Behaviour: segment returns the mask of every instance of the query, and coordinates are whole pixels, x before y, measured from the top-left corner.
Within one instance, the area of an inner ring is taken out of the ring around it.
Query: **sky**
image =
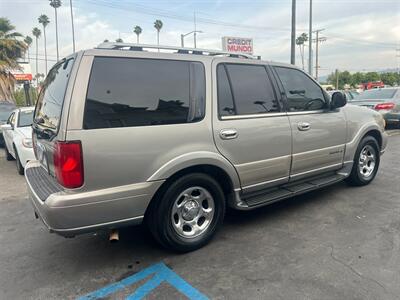
[[[197,48],[221,49],[221,36],[249,37],[254,39],[254,54],[261,55],[262,59],[289,63],[290,54],[291,0],[266,0],[262,1],[226,0],[194,0],[178,1],[157,0],[153,1],[119,0],[72,0],[75,28],[76,50],[93,48],[106,39],[112,41],[120,37],[126,42],[136,42],[136,36],[133,32],[134,26],[139,25],[144,29],[139,42],[147,44],[156,44],[156,31],[153,26],[155,19],[160,19],[164,24],[160,34],[160,45],[180,46],[180,35],[194,30],[194,15],[196,15],[197,30],[203,31],[197,35]],[[321,75],[329,74],[336,69],[354,71],[377,71],[397,68],[400,60],[396,55],[396,49],[400,47],[400,0],[313,0],[313,29],[324,29],[319,36],[326,37],[326,41],[320,43],[319,62]],[[41,14],[46,14],[50,19],[50,23],[46,29],[49,66],[55,63],[56,55],[54,11],[47,0],[0,0],[0,17],[6,17],[16,26],[16,30],[32,37],[32,28],[36,26],[43,31],[37,20]],[[62,0],[62,6],[58,10],[59,44],[60,58],[72,53],[72,36],[69,0]],[[308,31],[309,13],[309,0],[297,0],[297,9],[296,36]],[[44,74],[44,38],[39,40],[39,72]],[[193,47],[193,34],[185,37],[185,46]],[[296,46],[296,64],[302,68],[300,52]],[[34,42],[29,53],[32,57],[36,55]],[[32,68],[34,72],[34,63],[31,59]],[[306,66],[308,56],[306,47]]]

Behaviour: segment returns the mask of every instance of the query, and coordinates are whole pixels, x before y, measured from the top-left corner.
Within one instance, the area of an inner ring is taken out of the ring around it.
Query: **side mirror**
[[[331,109],[336,109],[345,106],[347,103],[346,95],[344,93],[340,92],[334,92],[331,97],[331,104],[330,102]]]
[[[4,131],[8,130],[12,130],[13,129],[11,125],[12,124],[5,124],[1,126],[2,130]]]

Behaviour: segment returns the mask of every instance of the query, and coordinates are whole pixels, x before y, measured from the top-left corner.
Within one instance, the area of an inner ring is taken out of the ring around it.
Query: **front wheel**
[[[24,168],[21,162],[17,151],[15,147],[14,149],[16,162],[18,174],[23,175],[24,175]]]
[[[380,155],[379,146],[375,138],[371,136],[366,136],[360,143],[357,149],[352,170],[350,176],[346,180],[350,185],[359,186],[363,186],[369,184],[375,177],[377,173],[379,167],[380,161]]]
[[[155,238],[165,247],[180,252],[186,252],[195,250],[203,246],[209,242],[222,222],[225,214],[225,199],[224,194],[219,184],[211,177],[205,174],[199,173],[194,173],[183,176],[172,183],[152,204],[149,208],[149,212],[146,217],[150,230]]]
[[[6,158],[7,161],[12,161],[14,158],[13,157],[8,150],[7,146],[5,143],[4,146]]]

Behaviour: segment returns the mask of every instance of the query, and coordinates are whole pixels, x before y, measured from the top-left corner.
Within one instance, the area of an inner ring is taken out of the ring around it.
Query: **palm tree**
[[[25,44],[26,42],[27,48],[28,60],[30,63],[30,56],[29,51],[30,45],[31,45],[33,41],[31,37],[30,36],[26,36],[24,40]]]
[[[49,17],[48,19],[47,15],[42,14],[38,19],[38,21],[43,27],[44,44],[45,56],[45,70],[47,75],[47,69],[48,71],[47,64],[47,49],[46,32],[46,27],[50,22]]]
[[[23,55],[27,48],[27,46],[22,40],[16,39],[23,36],[19,33],[14,31],[16,27],[12,25],[8,19],[4,18],[0,18],[0,101],[9,101],[14,99],[13,93],[14,89],[15,80],[9,71],[21,68],[16,60]]]
[[[139,45],[139,36],[142,32],[142,28],[139,26],[135,26],[134,28],[134,32],[137,36],[137,42]]]
[[[307,33],[302,33],[298,38],[297,36],[296,43],[299,47],[301,57],[302,61],[302,67],[304,71],[304,50],[305,42],[309,41],[308,40],[308,36]]]
[[[163,24],[161,20],[157,20],[154,22],[154,26],[157,31],[157,44],[159,47],[159,35],[161,28],[162,30]]]
[[[57,12],[57,8],[59,8],[62,4],[61,0],[49,0],[50,2],[50,6],[54,8],[55,12],[55,16],[56,34],[56,46],[57,58],[57,62],[59,59],[59,55],[58,38],[58,25]]]
[[[36,42],[36,67],[35,72],[37,76],[38,73],[38,40],[41,35],[41,32],[39,28],[35,27],[34,29],[33,27],[32,33],[35,38]]]
[[[116,41],[118,43],[123,43],[123,40],[121,38],[117,38]]]

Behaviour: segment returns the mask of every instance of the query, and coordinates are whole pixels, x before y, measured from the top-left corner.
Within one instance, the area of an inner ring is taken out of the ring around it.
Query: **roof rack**
[[[185,54],[202,55],[217,56],[221,55],[222,56],[226,56],[239,58],[256,59],[261,59],[261,56],[255,56],[248,54],[233,52],[226,52],[217,50],[213,50],[196,48],[188,48],[169,46],[157,45],[139,44],[131,43],[105,42],[98,45],[95,49],[123,50],[138,51],[146,51],[145,49],[170,50],[178,51],[174,53]]]

